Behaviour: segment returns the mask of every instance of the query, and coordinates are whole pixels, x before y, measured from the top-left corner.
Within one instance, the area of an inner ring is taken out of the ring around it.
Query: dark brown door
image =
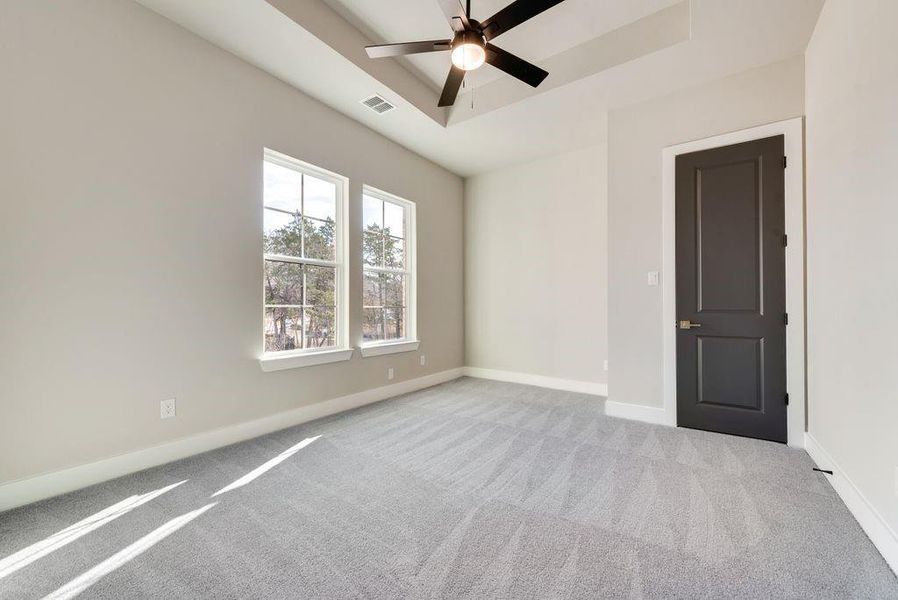
[[[784,137],[779,136],[680,156],[676,160],[676,253],[677,323],[668,325],[677,327],[677,425],[786,443],[786,350],[784,191]]]

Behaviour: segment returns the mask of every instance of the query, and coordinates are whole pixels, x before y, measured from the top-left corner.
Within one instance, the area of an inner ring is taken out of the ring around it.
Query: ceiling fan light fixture
[[[473,70],[478,68],[484,64],[486,57],[483,39],[475,33],[471,31],[466,31],[459,34],[453,42],[451,54],[451,60],[454,66],[460,69],[467,71]]]

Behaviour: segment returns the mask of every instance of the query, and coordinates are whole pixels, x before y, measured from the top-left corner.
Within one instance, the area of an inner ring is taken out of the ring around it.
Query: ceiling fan
[[[452,39],[411,42],[366,46],[369,58],[381,58],[433,52],[450,51],[452,65],[438,104],[441,107],[453,105],[467,71],[474,70],[487,63],[536,88],[548,76],[548,72],[491,44],[491,40],[563,1],[559,0],[516,0],[491,17],[481,22],[471,18],[471,0],[466,0],[466,7],[462,7],[459,0],[437,0],[455,33]]]

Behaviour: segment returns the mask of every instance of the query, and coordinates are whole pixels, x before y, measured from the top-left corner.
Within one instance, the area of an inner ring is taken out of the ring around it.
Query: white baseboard
[[[508,382],[573,392],[607,397],[608,391],[607,384],[580,381],[516,372],[498,370],[475,367],[464,367],[464,374],[471,377]]]
[[[464,368],[464,374],[471,377],[495,380],[602,396],[607,398],[608,392],[607,384],[592,383],[516,372],[488,369],[468,366]],[[651,407],[605,400],[605,413],[609,416],[665,425],[669,423],[664,408]]]
[[[658,407],[654,407],[614,401],[606,401],[605,406],[605,411],[607,416],[627,419],[641,421],[654,424],[667,425],[668,421],[665,409]]]
[[[457,368],[305,406],[259,419],[201,433],[156,446],[135,451],[90,463],[7,483],[0,486],[0,512],[79,489],[124,475],[163,464],[327,416],[399,395],[426,388],[463,376],[463,368]]]
[[[819,468],[834,471],[832,476],[826,476],[832,486],[893,571],[898,575],[898,536],[860,490],[847,476],[826,450],[820,445],[810,433],[805,433],[805,449]]]

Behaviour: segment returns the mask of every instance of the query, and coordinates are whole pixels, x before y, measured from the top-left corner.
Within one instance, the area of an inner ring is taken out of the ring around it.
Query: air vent
[[[396,107],[377,95],[374,95],[361,101],[363,104],[378,114],[382,114],[394,109]]]

